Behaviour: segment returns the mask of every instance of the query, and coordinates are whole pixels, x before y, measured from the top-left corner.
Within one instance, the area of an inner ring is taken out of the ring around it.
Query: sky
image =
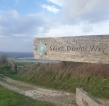
[[[109,0],[0,0],[0,51],[11,52],[32,52],[33,50],[33,42],[35,37],[53,37],[68,36],[93,35],[109,34]]]

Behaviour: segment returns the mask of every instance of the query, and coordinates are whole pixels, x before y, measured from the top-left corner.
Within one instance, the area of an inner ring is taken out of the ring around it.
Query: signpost
[[[36,59],[41,59],[43,57],[44,60],[52,60],[67,61],[80,62],[97,63],[109,64],[109,35],[101,35],[97,36],[89,36],[71,37],[66,37],[48,38],[36,38],[34,42],[35,49],[34,50],[34,55]],[[76,94],[76,102],[78,106],[104,106],[103,104],[97,101],[93,98],[90,97],[87,93],[82,90],[78,88],[77,87]]]
[[[101,63],[108,64],[109,62],[109,36],[107,35],[99,35],[97,36],[88,36],[70,37],[66,37],[48,38],[36,38],[34,42],[35,49],[34,50],[34,55],[36,59],[41,59],[41,57],[46,60],[52,60],[67,61],[80,62],[97,63]]]

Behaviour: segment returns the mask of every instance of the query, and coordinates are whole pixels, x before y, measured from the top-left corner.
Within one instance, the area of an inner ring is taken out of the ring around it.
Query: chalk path
[[[30,98],[42,101],[44,101],[52,103],[57,106],[76,106],[75,99],[75,95],[67,92],[61,91],[59,91],[48,89],[43,88],[29,84],[19,81],[17,81],[7,77],[6,77],[1,78],[0,76],[0,85],[8,89],[23,95],[30,97]]]

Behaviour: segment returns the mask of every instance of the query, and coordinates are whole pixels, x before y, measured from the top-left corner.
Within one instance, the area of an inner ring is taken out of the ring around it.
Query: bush
[[[0,65],[7,65],[8,63],[8,61],[7,56],[3,55],[1,55],[0,58]]]

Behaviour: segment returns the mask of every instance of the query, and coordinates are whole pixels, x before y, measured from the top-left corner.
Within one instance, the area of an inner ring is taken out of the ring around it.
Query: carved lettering
[[[99,52],[104,53],[105,49],[101,46],[97,45],[87,45],[83,46],[79,45],[80,46],[75,46],[71,45],[73,46],[70,45],[68,46],[63,47],[65,46],[58,46],[60,47],[56,46],[50,46],[49,49],[50,51],[61,52],[63,51],[68,52],[74,51],[81,52]]]

